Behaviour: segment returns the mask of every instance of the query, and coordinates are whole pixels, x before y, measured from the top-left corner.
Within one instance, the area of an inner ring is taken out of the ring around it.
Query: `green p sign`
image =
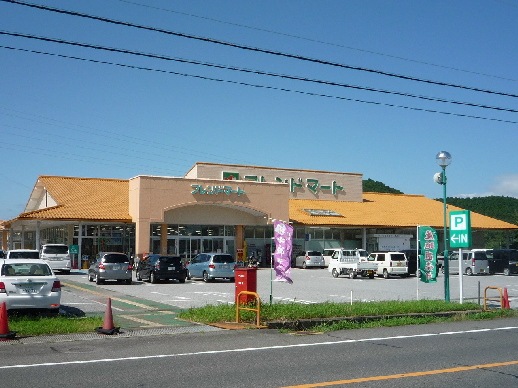
[[[472,241],[471,231],[471,227],[470,210],[464,211],[452,211],[449,213],[450,217],[450,248],[467,248],[471,247]]]

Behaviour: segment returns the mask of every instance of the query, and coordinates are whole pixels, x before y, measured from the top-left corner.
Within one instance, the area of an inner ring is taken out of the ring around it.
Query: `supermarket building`
[[[137,176],[128,180],[53,176],[39,176],[24,210],[17,218],[2,222],[2,249],[27,248],[35,249],[46,243],[61,243],[78,246],[78,257],[92,257],[101,251],[117,251],[140,257],[146,253],[178,254],[187,259],[200,252],[227,252],[236,256],[255,254],[267,264],[270,258],[273,220],[289,221],[294,227],[293,255],[305,250],[319,250],[337,247],[385,250],[411,249],[416,247],[416,227],[420,224],[436,228],[442,243],[443,217],[443,203],[420,195],[369,193],[362,190],[362,174],[289,169],[208,163],[196,163],[183,177]],[[518,226],[472,212],[473,247],[484,247],[484,230],[517,230]],[[464,210],[449,205],[449,210]]]

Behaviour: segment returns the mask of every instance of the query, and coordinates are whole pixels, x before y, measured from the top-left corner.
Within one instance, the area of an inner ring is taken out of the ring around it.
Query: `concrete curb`
[[[441,312],[433,313],[422,313],[400,314],[391,315],[369,316],[343,317],[324,318],[304,319],[293,321],[272,321],[267,323],[267,327],[271,329],[303,330],[307,330],[319,325],[325,324],[329,325],[345,321],[361,323],[365,322],[376,321],[387,319],[409,317],[415,318],[430,317],[430,316],[437,317],[443,317],[462,316],[470,314],[479,313],[483,312],[483,310],[470,310],[466,311]]]

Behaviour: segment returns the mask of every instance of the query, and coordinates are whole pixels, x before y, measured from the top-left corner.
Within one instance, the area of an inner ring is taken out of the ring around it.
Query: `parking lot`
[[[267,268],[260,268],[257,272],[257,291],[263,303],[268,303],[271,299],[274,303],[291,302],[306,304],[328,301],[348,303],[362,301],[435,299],[444,300],[444,276],[440,275],[435,283],[426,284],[417,281],[415,275],[405,278],[393,277],[386,279],[377,277],[373,279],[365,278],[350,279],[346,277],[333,278],[327,269],[291,269],[293,284],[271,281],[276,276]],[[131,285],[109,282],[99,285],[88,282],[86,270],[75,270],[69,275],[57,275],[64,284],[62,300],[62,305],[88,312],[104,312],[104,296],[112,292],[125,295],[127,300],[144,300],[181,309],[204,306],[209,304],[234,303],[235,293],[235,284],[223,279],[206,283],[202,280],[188,280],[183,284],[173,281],[154,284],[135,280],[135,275]],[[507,287],[511,308],[518,307],[518,276],[490,275],[478,276],[463,276],[463,296],[465,301],[473,301],[483,303],[484,291],[485,287]],[[450,276],[450,301],[459,301],[459,286],[458,275]],[[499,291],[489,290],[488,297],[497,297]]]

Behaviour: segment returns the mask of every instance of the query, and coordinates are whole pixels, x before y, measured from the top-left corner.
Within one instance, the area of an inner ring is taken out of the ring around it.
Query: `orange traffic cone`
[[[0,341],[4,341],[12,339],[16,336],[16,332],[10,331],[9,331],[7,315],[7,311],[5,301],[3,301],[0,310]]]
[[[510,309],[510,307],[508,295],[507,288],[504,288],[503,304],[503,308],[506,309]]]
[[[118,334],[120,328],[118,327],[114,327],[112,312],[111,307],[111,298],[108,298],[108,302],[107,302],[103,325],[102,327],[97,327],[96,329],[99,334],[105,334],[109,335]]]

